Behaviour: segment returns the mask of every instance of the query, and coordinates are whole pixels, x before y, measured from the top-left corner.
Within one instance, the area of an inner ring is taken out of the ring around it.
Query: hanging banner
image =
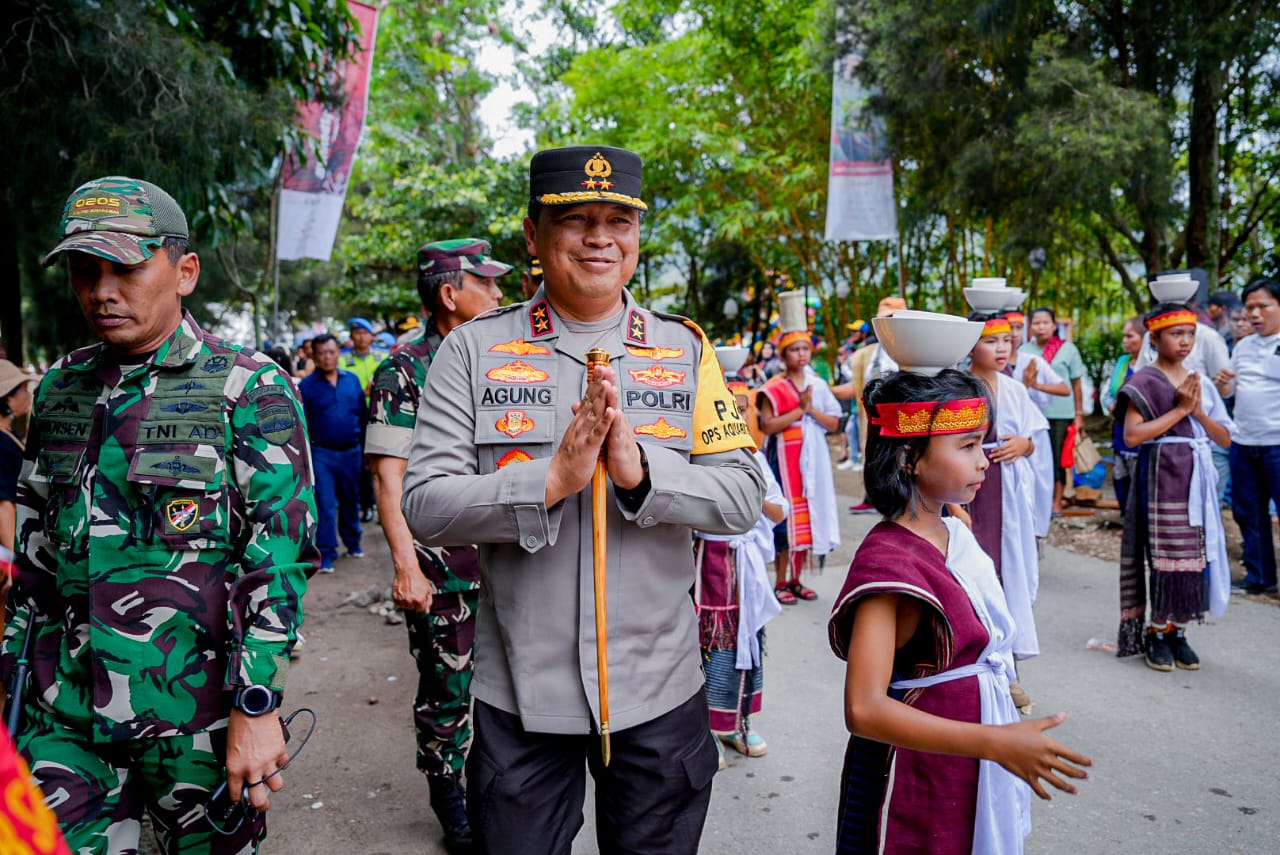
[[[836,60],[833,79],[830,164],[828,202],[825,236],[827,240],[877,240],[898,238],[894,197],[892,160],[888,157],[885,128],[882,119],[872,114],[867,105],[869,93],[856,78],[855,72],[862,59],[857,53],[848,53]]]
[[[350,176],[365,120],[377,25],[377,9],[363,3],[348,0],[348,7],[360,27],[359,46],[356,54],[341,64],[338,71],[344,81],[344,96],[340,105],[332,106],[314,102],[299,104],[299,122],[311,138],[307,145],[314,147],[304,160],[291,151],[285,158],[278,209],[277,258],[283,260],[306,258],[329,260],[338,229]]]

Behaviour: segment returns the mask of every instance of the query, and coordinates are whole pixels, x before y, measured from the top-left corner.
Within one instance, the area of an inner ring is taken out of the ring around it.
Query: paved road
[[[1226,617],[1192,629],[1191,639],[1204,664],[1200,672],[1156,673],[1137,661],[1086,649],[1088,638],[1114,636],[1118,574],[1114,565],[1048,547],[1043,561],[1038,617],[1043,656],[1022,666],[1021,681],[1037,702],[1036,715],[1068,710],[1069,720],[1055,732],[1061,740],[1093,756],[1096,766],[1080,795],[1036,804],[1029,853],[1235,852],[1280,852],[1280,757],[1274,724],[1280,699],[1280,606],[1235,598]],[[376,526],[371,525],[365,562],[341,561],[337,575],[318,578],[307,598],[307,652],[294,666],[286,709],[305,702],[321,712],[321,728],[275,800],[267,852],[303,855],[325,851],[368,853],[438,852],[438,828],[426,802],[426,786],[414,767],[409,709],[414,674],[402,626],[390,626],[361,610],[338,605],[349,591],[390,579],[385,549]],[[771,748],[767,757],[748,760],[730,751],[728,768],[717,776],[701,851],[714,855],[831,853],[838,782],[846,738],[841,707],[843,668],[828,649],[824,624],[854,548],[875,518],[845,517],[845,545],[811,583],[821,599],[788,608],[768,629],[764,710],[755,723]],[[576,854],[596,852],[589,818],[573,849]]]

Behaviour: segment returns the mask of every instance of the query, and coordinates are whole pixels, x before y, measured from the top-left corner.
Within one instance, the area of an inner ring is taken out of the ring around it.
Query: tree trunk
[[[0,215],[0,276],[12,284],[9,299],[0,300],[0,338],[11,362],[21,366],[25,364],[24,341],[21,312],[23,279],[14,233],[6,215]]]
[[[1217,289],[1218,278],[1220,185],[1218,178],[1219,150],[1218,113],[1223,81],[1223,69],[1213,56],[1201,56],[1197,61],[1193,74],[1189,148],[1189,215],[1186,227],[1186,267],[1191,268],[1204,268],[1208,275],[1209,292]]]

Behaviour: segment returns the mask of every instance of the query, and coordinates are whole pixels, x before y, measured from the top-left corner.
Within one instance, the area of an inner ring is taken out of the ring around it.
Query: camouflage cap
[[[461,238],[424,244],[417,252],[419,273],[432,274],[456,271],[461,271],[488,278],[501,276],[512,270],[512,266],[490,258],[491,246],[488,241],[471,238]]]
[[[52,264],[60,253],[71,251],[79,251],[124,264],[139,264],[149,260],[166,237],[189,238],[187,220],[177,202],[161,188],[146,181],[120,176],[109,176],[90,181],[77,188],[67,199],[60,223],[61,242],[42,260],[45,266]]]

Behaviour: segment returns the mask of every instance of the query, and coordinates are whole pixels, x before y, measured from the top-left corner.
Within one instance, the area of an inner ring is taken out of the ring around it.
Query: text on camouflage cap
[[[178,203],[160,187],[145,181],[121,176],[109,176],[90,181],[77,188],[67,199],[60,223],[61,242],[43,259],[44,265],[49,266],[63,252],[79,251],[124,264],[139,264],[149,260],[166,237],[187,239],[189,234],[187,221]]]

